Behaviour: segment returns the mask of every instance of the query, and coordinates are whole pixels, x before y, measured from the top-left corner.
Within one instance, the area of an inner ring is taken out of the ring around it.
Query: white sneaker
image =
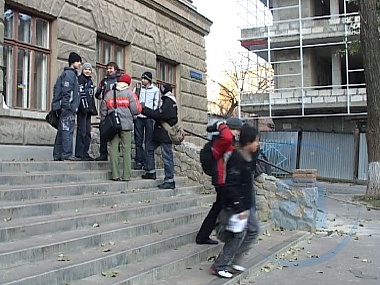
[[[232,278],[233,276],[231,273],[225,270],[219,270],[221,271],[217,271],[217,275],[224,278]]]
[[[245,267],[238,265],[233,265],[230,267],[236,271],[241,272],[243,272],[247,269]]]

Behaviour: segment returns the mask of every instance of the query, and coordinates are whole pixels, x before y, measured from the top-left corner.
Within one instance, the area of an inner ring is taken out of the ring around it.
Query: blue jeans
[[[154,152],[159,146],[161,147],[162,157],[164,165],[164,171],[165,175],[164,182],[173,182],[174,180],[174,161],[173,157],[172,144],[170,143],[166,143],[154,141],[149,141],[147,144],[147,158],[146,169],[148,173],[154,173],[156,172],[155,167],[155,159]]]
[[[75,121],[75,113],[70,110],[62,109],[60,116],[59,124],[57,134],[55,140],[53,151],[53,155],[54,159],[66,159],[71,156],[73,156],[73,136]]]
[[[228,270],[228,266],[233,265],[241,265],[243,258],[244,254],[252,248],[260,230],[260,228],[255,209],[251,207],[250,212],[248,219],[247,229],[245,231],[238,233],[227,232],[228,237],[220,253],[216,259],[214,265],[217,270]]]
[[[147,146],[148,144],[152,139],[154,125],[154,121],[152,119],[148,118],[141,118],[137,117],[134,121],[134,139],[136,148],[135,163],[137,165],[146,165],[147,163]]]

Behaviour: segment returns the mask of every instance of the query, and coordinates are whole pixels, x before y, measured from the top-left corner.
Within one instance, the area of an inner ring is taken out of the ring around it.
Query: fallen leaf
[[[61,254],[58,255],[58,257],[57,261],[70,261],[70,260],[67,255],[66,257],[65,255],[61,253]]]
[[[104,252],[110,252],[111,250],[111,248],[107,248],[102,251]]]
[[[95,228],[99,227],[99,224],[95,223],[93,224],[93,228]]]
[[[119,272],[113,271],[103,271],[102,273],[101,271],[101,275],[105,277],[118,277],[116,276],[120,273]]]
[[[8,218],[4,218],[3,221],[8,222],[12,220],[12,217],[6,217]]]
[[[323,275],[324,272],[320,270],[316,271],[318,273],[322,273]]]

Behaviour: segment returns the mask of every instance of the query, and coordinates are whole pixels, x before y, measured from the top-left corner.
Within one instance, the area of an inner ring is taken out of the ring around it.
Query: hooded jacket
[[[137,115],[141,112],[142,108],[140,103],[136,96],[133,92],[128,89],[129,85],[123,82],[117,82],[115,90],[111,90],[106,93],[104,98],[105,104],[102,105],[101,113],[103,117],[115,109],[119,115],[123,132],[124,131],[129,131],[133,130],[133,116]],[[116,106],[115,104],[114,95],[114,91],[116,94]]]
[[[165,143],[172,143],[166,131],[161,124],[161,121],[165,121],[171,126],[175,125],[178,121],[178,109],[176,99],[171,92],[167,92],[166,94],[161,97],[162,103],[161,107],[157,110],[153,110],[145,106],[142,111],[144,115],[155,120],[154,129],[152,139],[154,141]]]
[[[78,81],[77,74],[76,70],[70,67],[65,67],[63,72],[58,78],[54,87],[53,92],[52,110],[58,110],[63,109],[68,111],[74,113],[78,110],[79,104],[79,86]]]

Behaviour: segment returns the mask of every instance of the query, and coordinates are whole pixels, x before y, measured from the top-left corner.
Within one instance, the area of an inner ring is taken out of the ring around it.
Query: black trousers
[[[104,136],[104,133],[103,135],[101,131],[100,133],[100,149],[99,151],[101,156],[105,156],[108,157],[108,154],[107,141]]]
[[[213,204],[208,214],[204,220],[197,235],[196,239],[201,241],[209,239],[209,237],[215,227],[218,216],[222,209],[223,203],[223,195],[222,188],[218,186],[215,186],[216,194],[216,200]]]
[[[90,113],[78,112],[77,117],[77,134],[76,139],[75,156],[79,158],[87,157],[89,149],[91,141],[91,115]]]

